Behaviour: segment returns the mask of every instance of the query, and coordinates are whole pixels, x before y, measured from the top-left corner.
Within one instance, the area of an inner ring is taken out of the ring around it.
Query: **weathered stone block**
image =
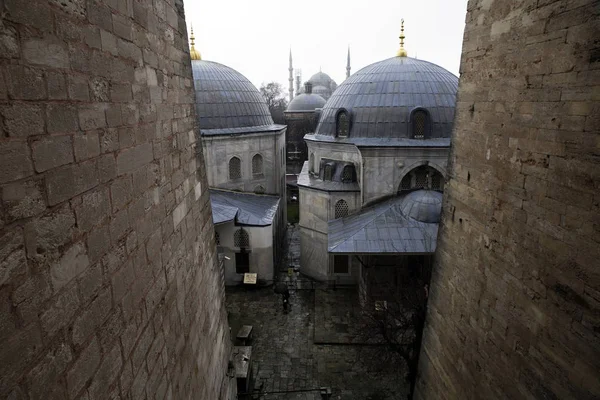
[[[113,22],[113,30],[116,35],[120,37],[129,41],[133,40],[133,28],[129,18],[118,14],[113,14],[112,18]]]
[[[50,37],[46,37],[43,39],[33,39],[25,40],[23,44],[23,57],[28,63],[46,66],[56,68],[69,68],[69,53],[66,44],[56,38]]]
[[[106,183],[116,177],[116,160],[113,154],[106,154],[98,158],[98,170],[99,178],[100,182]]]
[[[24,275],[26,272],[26,262],[24,248],[24,240],[22,230],[17,230],[19,231],[5,233],[0,238],[0,285],[2,285],[14,277]]]
[[[67,343],[60,343],[48,351],[42,360],[33,370],[28,373],[27,378],[29,389],[29,395],[31,399],[43,399],[47,398],[48,393],[53,391],[53,389],[68,365],[73,360],[73,354],[71,349]]]
[[[96,186],[99,183],[96,162],[94,161],[88,161],[77,164],[72,164],[51,172],[46,179],[46,187],[49,205],[54,205],[73,197]]]
[[[70,398],[75,398],[77,393],[80,391],[93,376],[101,360],[100,348],[97,339],[94,338],[90,344],[80,353],[75,362],[75,363],[67,373],[67,384]]]
[[[107,225],[92,230],[88,235],[87,244],[89,251],[90,259],[94,262],[101,258],[106,252],[110,247],[111,242],[110,241],[109,229]]]
[[[42,340],[39,328],[36,324],[30,324],[18,333],[7,338],[0,347],[0,360],[4,361],[0,364],[0,393],[7,393],[12,386],[12,382],[20,377],[25,372],[28,365],[39,354],[42,347]]]
[[[1,188],[2,196],[2,200],[9,220],[27,218],[38,214],[44,211],[46,207],[42,192],[42,181],[38,180],[28,180],[5,185]]]
[[[3,25],[0,29],[0,57],[9,59],[12,58],[16,58],[21,57],[19,53],[20,49],[17,33],[15,29],[7,25]]]
[[[105,110],[104,106],[98,105],[100,106],[84,106],[80,107],[79,112],[79,122],[82,130],[87,130],[101,128],[106,127],[106,123]]]
[[[26,100],[37,100],[46,98],[46,83],[41,70],[14,65],[8,67],[6,71],[7,83],[8,91],[12,98]]]
[[[101,42],[102,50],[110,52],[113,55],[118,55],[117,38],[116,36],[109,32],[104,30],[100,31],[101,38]]]
[[[0,183],[5,183],[27,177],[33,174],[33,165],[31,161],[28,147],[26,142],[16,141],[2,141],[0,144]]]
[[[99,140],[98,133],[94,132],[89,132],[85,134],[76,134],[74,137],[74,147],[75,157],[78,162],[83,160],[91,158],[96,157],[100,154],[100,145]]]
[[[132,183],[130,175],[126,175],[114,180],[110,187],[112,203],[113,212],[123,208],[127,204],[131,201],[133,192],[132,189]]]
[[[131,172],[151,162],[153,158],[152,151],[152,147],[151,143],[145,143],[140,145],[120,152],[117,157],[117,171],[119,175],[129,172]]]
[[[37,172],[42,172],[63,165],[68,164],[74,161],[73,154],[72,136],[48,136],[32,143],[32,154],[35,168]]]
[[[84,194],[81,198],[81,203],[74,207],[78,228],[82,231],[86,232],[92,229],[95,225],[100,223],[110,215],[110,204],[109,191],[107,187],[98,187],[100,188]]]
[[[111,294],[109,289],[107,288],[97,296],[87,308],[85,312],[74,321],[72,332],[73,343],[78,346],[85,342],[88,339],[98,326],[102,325],[109,314],[112,306],[111,301]]]
[[[49,72],[46,74],[46,78],[48,89],[48,98],[54,100],[62,100],[67,99],[67,87],[65,77],[62,73],[54,72]]]
[[[50,305],[40,316],[40,320],[43,332],[49,337],[53,336],[60,329],[67,325],[79,307],[79,299],[77,294],[76,285],[72,284],[65,290],[60,292],[52,301]]]
[[[132,100],[132,93],[130,84],[111,84],[111,102],[127,102]]]
[[[8,135],[12,137],[26,137],[34,135],[40,135],[45,133],[43,108],[37,106],[24,103],[22,104],[14,104],[11,106],[0,107],[0,113],[4,118],[4,122]]]
[[[106,354],[88,389],[90,400],[96,399],[100,400],[107,396],[107,390],[116,379],[121,370],[123,363],[121,357],[121,353],[119,345],[117,344]]]
[[[68,93],[69,99],[79,101],[86,101],[86,102],[90,100],[90,96],[88,88],[88,82],[86,78],[82,76],[76,75],[69,75],[68,80]]]

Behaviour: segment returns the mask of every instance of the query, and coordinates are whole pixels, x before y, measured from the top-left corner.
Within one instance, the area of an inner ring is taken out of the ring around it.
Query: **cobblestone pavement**
[[[399,367],[386,368],[373,362],[375,351],[382,351],[371,346],[344,344],[315,344],[315,323],[317,319],[318,342],[343,343],[351,323],[347,310],[353,310],[356,297],[353,290],[328,290],[320,288],[313,290],[292,290],[290,300],[291,310],[284,314],[281,296],[274,293],[272,288],[247,288],[235,287],[227,289],[227,305],[233,337],[242,325],[248,324],[253,326],[252,357],[258,368],[255,383],[255,390],[261,387],[263,392],[317,389],[324,386],[332,388],[332,399],[345,400],[374,400],[405,399],[408,390]],[[284,399],[321,400],[319,391],[264,394],[259,398],[265,400]],[[291,279],[285,275],[285,279],[296,281],[301,277],[295,273]],[[296,238],[292,237],[290,250],[294,250]],[[314,307],[317,299],[326,306]],[[293,258],[295,254],[290,254],[290,263]]]

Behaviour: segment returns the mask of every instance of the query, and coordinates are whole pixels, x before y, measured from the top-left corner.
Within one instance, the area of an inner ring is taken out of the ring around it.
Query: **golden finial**
[[[407,52],[404,48],[404,41],[405,37],[404,32],[404,19],[402,19],[401,22],[401,33],[399,37],[400,39],[400,47],[396,54],[397,57],[407,57]]]
[[[195,39],[193,31],[193,25],[191,28],[190,43],[191,41],[190,54],[191,60],[201,60],[201,56],[200,52],[196,50],[195,45]]]

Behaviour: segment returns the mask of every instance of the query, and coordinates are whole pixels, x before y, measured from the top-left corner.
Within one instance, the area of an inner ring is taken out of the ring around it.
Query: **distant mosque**
[[[321,96],[324,100],[328,100],[336,89],[338,85],[328,74],[323,72],[321,70],[312,76],[307,82],[312,85],[312,93]],[[289,76],[288,80],[289,82],[289,102],[291,103],[295,98],[294,93],[296,93],[296,97],[302,94],[306,93],[306,89],[301,84],[302,77],[299,69],[296,69],[295,81],[294,78],[294,72],[292,54],[292,52],[290,48],[289,59],[289,68],[288,66]],[[350,75],[351,70],[350,61],[350,49],[348,49],[346,72],[346,80]],[[294,83],[295,82],[296,87],[294,90]]]

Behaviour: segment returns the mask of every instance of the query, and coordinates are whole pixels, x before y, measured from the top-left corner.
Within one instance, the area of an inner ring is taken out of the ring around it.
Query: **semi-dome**
[[[324,98],[319,95],[312,92],[312,85],[309,81],[305,85],[305,89],[304,93],[297,96],[290,102],[286,110],[288,112],[313,112],[318,108],[322,108],[326,102]]]
[[[323,109],[316,132],[316,136],[336,138],[336,119],[340,111],[345,110],[350,116],[350,128],[341,140],[352,141],[357,138],[413,138],[409,125],[414,111],[421,110],[429,117],[427,128],[427,138],[447,138],[451,136],[458,83],[458,77],[441,67],[429,62],[406,57],[394,57],[367,66],[346,79],[334,92]]]
[[[431,190],[417,190],[407,194],[402,201],[401,206],[401,212],[406,216],[420,222],[429,223],[436,223],[440,222],[442,202],[442,193]]]
[[[196,111],[201,131],[217,129],[246,128],[250,127],[273,126],[274,123],[264,98],[255,86],[242,74],[227,66],[214,62],[202,60],[192,60],[192,68],[196,97]]]

